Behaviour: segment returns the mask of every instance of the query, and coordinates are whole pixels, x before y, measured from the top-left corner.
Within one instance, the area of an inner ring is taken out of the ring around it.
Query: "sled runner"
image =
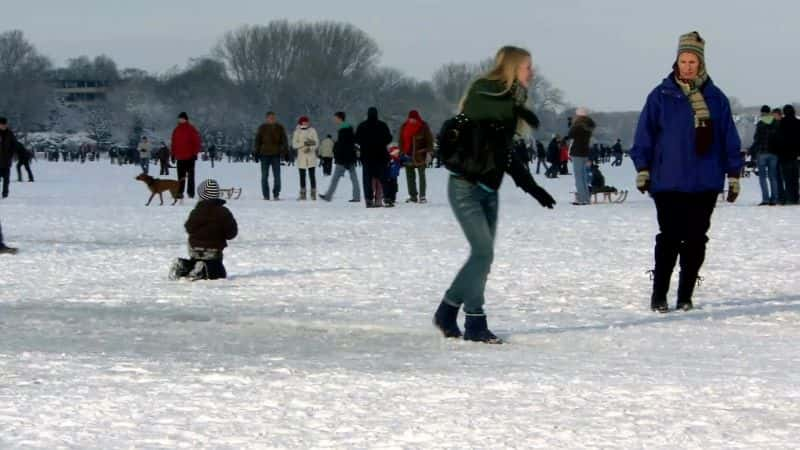
[[[242,193],[242,188],[229,188],[227,189],[220,189],[220,193],[221,197],[222,197],[229,200],[232,199],[238,199],[241,197]]]
[[[614,188],[600,192],[595,192],[593,190],[590,194],[592,199],[592,204],[604,203],[615,204],[619,204],[623,203],[627,200],[628,194],[628,190],[619,191]],[[575,196],[577,202],[577,192],[572,192]]]

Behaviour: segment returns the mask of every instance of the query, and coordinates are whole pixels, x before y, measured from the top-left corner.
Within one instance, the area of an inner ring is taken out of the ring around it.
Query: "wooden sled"
[[[627,200],[629,192],[626,190],[620,191],[616,191],[593,192],[590,193],[592,200],[592,204],[606,203],[613,204],[619,204],[623,203]],[[577,192],[573,192],[574,196],[577,202]]]
[[[220,189],[220,193],[222,198],[229,200],[233,199],[237,200],[241,197],[242,193],[242,188],[229,188],[225,189]]]

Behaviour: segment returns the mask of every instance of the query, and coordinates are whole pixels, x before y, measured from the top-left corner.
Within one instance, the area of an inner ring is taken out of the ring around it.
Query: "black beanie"
[[[181,112],[178,116],[179,119],[183,119],[188,120],[188,114],[185,112]]]

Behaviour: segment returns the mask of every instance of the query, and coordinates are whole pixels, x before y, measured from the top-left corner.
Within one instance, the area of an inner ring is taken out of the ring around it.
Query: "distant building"
[[[104,102],[111,87],[112,83],[108,81],[96,80],[56,80],[53,83],[55,93],[59,101],[67,105],[82,104]]]

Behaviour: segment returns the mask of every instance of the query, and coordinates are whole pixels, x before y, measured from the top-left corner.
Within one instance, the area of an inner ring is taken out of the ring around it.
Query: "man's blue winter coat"
[[[733,119],[728,98],[709,79],[701,89],[710,111],[713,129],[713,142],[709,151],[703,155],[698,154],[695,147],[694,113],[688,99],[671,75],[650,93],[640,117],[631,154],[637,171],[649,169],[651,178],[650,193],[671,191],[684,192],[720,192],[724,190],[725,175],[738,177],[744,162],[741,153],[741,141]]]

